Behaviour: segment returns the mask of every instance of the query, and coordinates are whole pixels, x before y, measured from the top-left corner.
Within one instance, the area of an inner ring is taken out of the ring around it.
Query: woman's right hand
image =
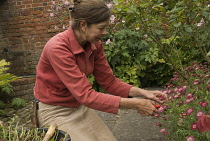
[[[123,109],[134,109],[138,111],[139,114],[140,112],[141,116],[145,116],[154,115],[155,113],[159,113],[159,112],[154,106],[155,103],[150,100],[146,99],[132,98],[121,98],[120,104],[120,108]]]
[[[150,100],[146,99],[139,99],[139,104],[137,104],[137,108],[136,109],[138,112],[139,114],[140,112],[141,116],[145,116],[154,115],[155,113],[159,113],[159,112],[155,107],[154,105],[156,104]]]

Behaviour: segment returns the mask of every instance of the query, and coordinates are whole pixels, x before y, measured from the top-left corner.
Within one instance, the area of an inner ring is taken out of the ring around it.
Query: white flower
[[[58,26],[54,26],[54,27],[56,30],[59,29]]]
[[[111,15],[110,20],[111,23],[114,23],[115,17],[114,15]]]
[[[113,4],[109,3],[108,2],[107,6],[110,10],[113,6]]]
[[[205,20],[201,19],[200,23],[197,24],[197,26],[201,26],[204,22],[204,21]]]
[[[109,38],[106,42],[106,46],[107,45],[111,43],[111,40]]]
[[[54,15],[54,13],[50,13],[50,16],[53,17]]]
[[[67,5],[71,4],[67,1],[64,1],[65,6],[66,5]]]

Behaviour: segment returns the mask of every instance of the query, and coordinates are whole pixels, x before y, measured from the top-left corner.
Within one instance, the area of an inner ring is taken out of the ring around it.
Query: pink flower
[[[152,117],[159,117],[159,114],[156,114]]]
[[[160,99],[161,101],[167,99],[164,97],[159,97],[159,101]],[[163,91],[163,93],[164,93],[164,92]]]
[[[191,126],[192,131],[193,130],[196,130],[197,128],[197,124],[195,123],[194,122]]]
[[[163,132],[164,134],[168,134],[168,132]]]
[[[194,137],[193,136],[189,136],[187,139],[187,141],[194,141]]]
[[[166,128],[164,128],[159,131],[161,132],[165,132],[166,130]]]
[[[159,112],[163,112],[164,110],[164,108],[162,106],[159,108],[158,109]]]
[[[193,101],[195,99],[193,98],[189,98],[191,99],[187,99],[186,102],[187,103],[189,103]]]
[[[187,114],[185,113],[181,113],[182,116],[187,116]]]
[[[208,104],[209,103],[205,101],[202,101],[200,102],[199,103],[201,107],[206,107]]]
[[[157,126],[161,127],[163,125],[160,123],[156,123],[156,127]]]
[[[195,85],[199,84],[200,83],[199,79],[197,79],[192,83]]]
[[[199,111],[196,115],[197,118],[199,118],[204,115],[206,114],[202,111]]]
[[[187,94],[187,97],[185,98],[189,99],[193,98],[193,94]]]
[[[180,98],[181,96],[181,94],[177,94],[173,97],[176,99]]]
[[[158,111],[162,112],[169,106],[165,105],[163,105],[159,107],[158,110]]]
[[[187,115],[191,115],[189,114],[193,113],[194,109],[192,108],[188,108],[190,109],[186,110]]]

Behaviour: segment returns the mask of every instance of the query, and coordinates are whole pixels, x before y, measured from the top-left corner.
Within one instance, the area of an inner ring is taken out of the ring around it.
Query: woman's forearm
[[[144,97],[145,93],[147,93],[147,90],[142,89],[137,87],[131,87],[130,91],[129,92],[129,96],[134,97]]]

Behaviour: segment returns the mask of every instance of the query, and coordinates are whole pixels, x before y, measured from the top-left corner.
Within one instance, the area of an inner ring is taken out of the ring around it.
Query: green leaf
[[[179,23],[176,23],[172,26],[179,27],[181,24],[181,22],[177,22]]]
[[[163,32],[164,31],[158,30],[154,30],[155,33],[159,35],[161,35]]]
[[[210,56],[210,50],[207,54],[207,56]]]
[[[188,27],[185,27],[185,31],[190,32],[192,32],[193,31],[191,27],[190,26],[186,26]]]

